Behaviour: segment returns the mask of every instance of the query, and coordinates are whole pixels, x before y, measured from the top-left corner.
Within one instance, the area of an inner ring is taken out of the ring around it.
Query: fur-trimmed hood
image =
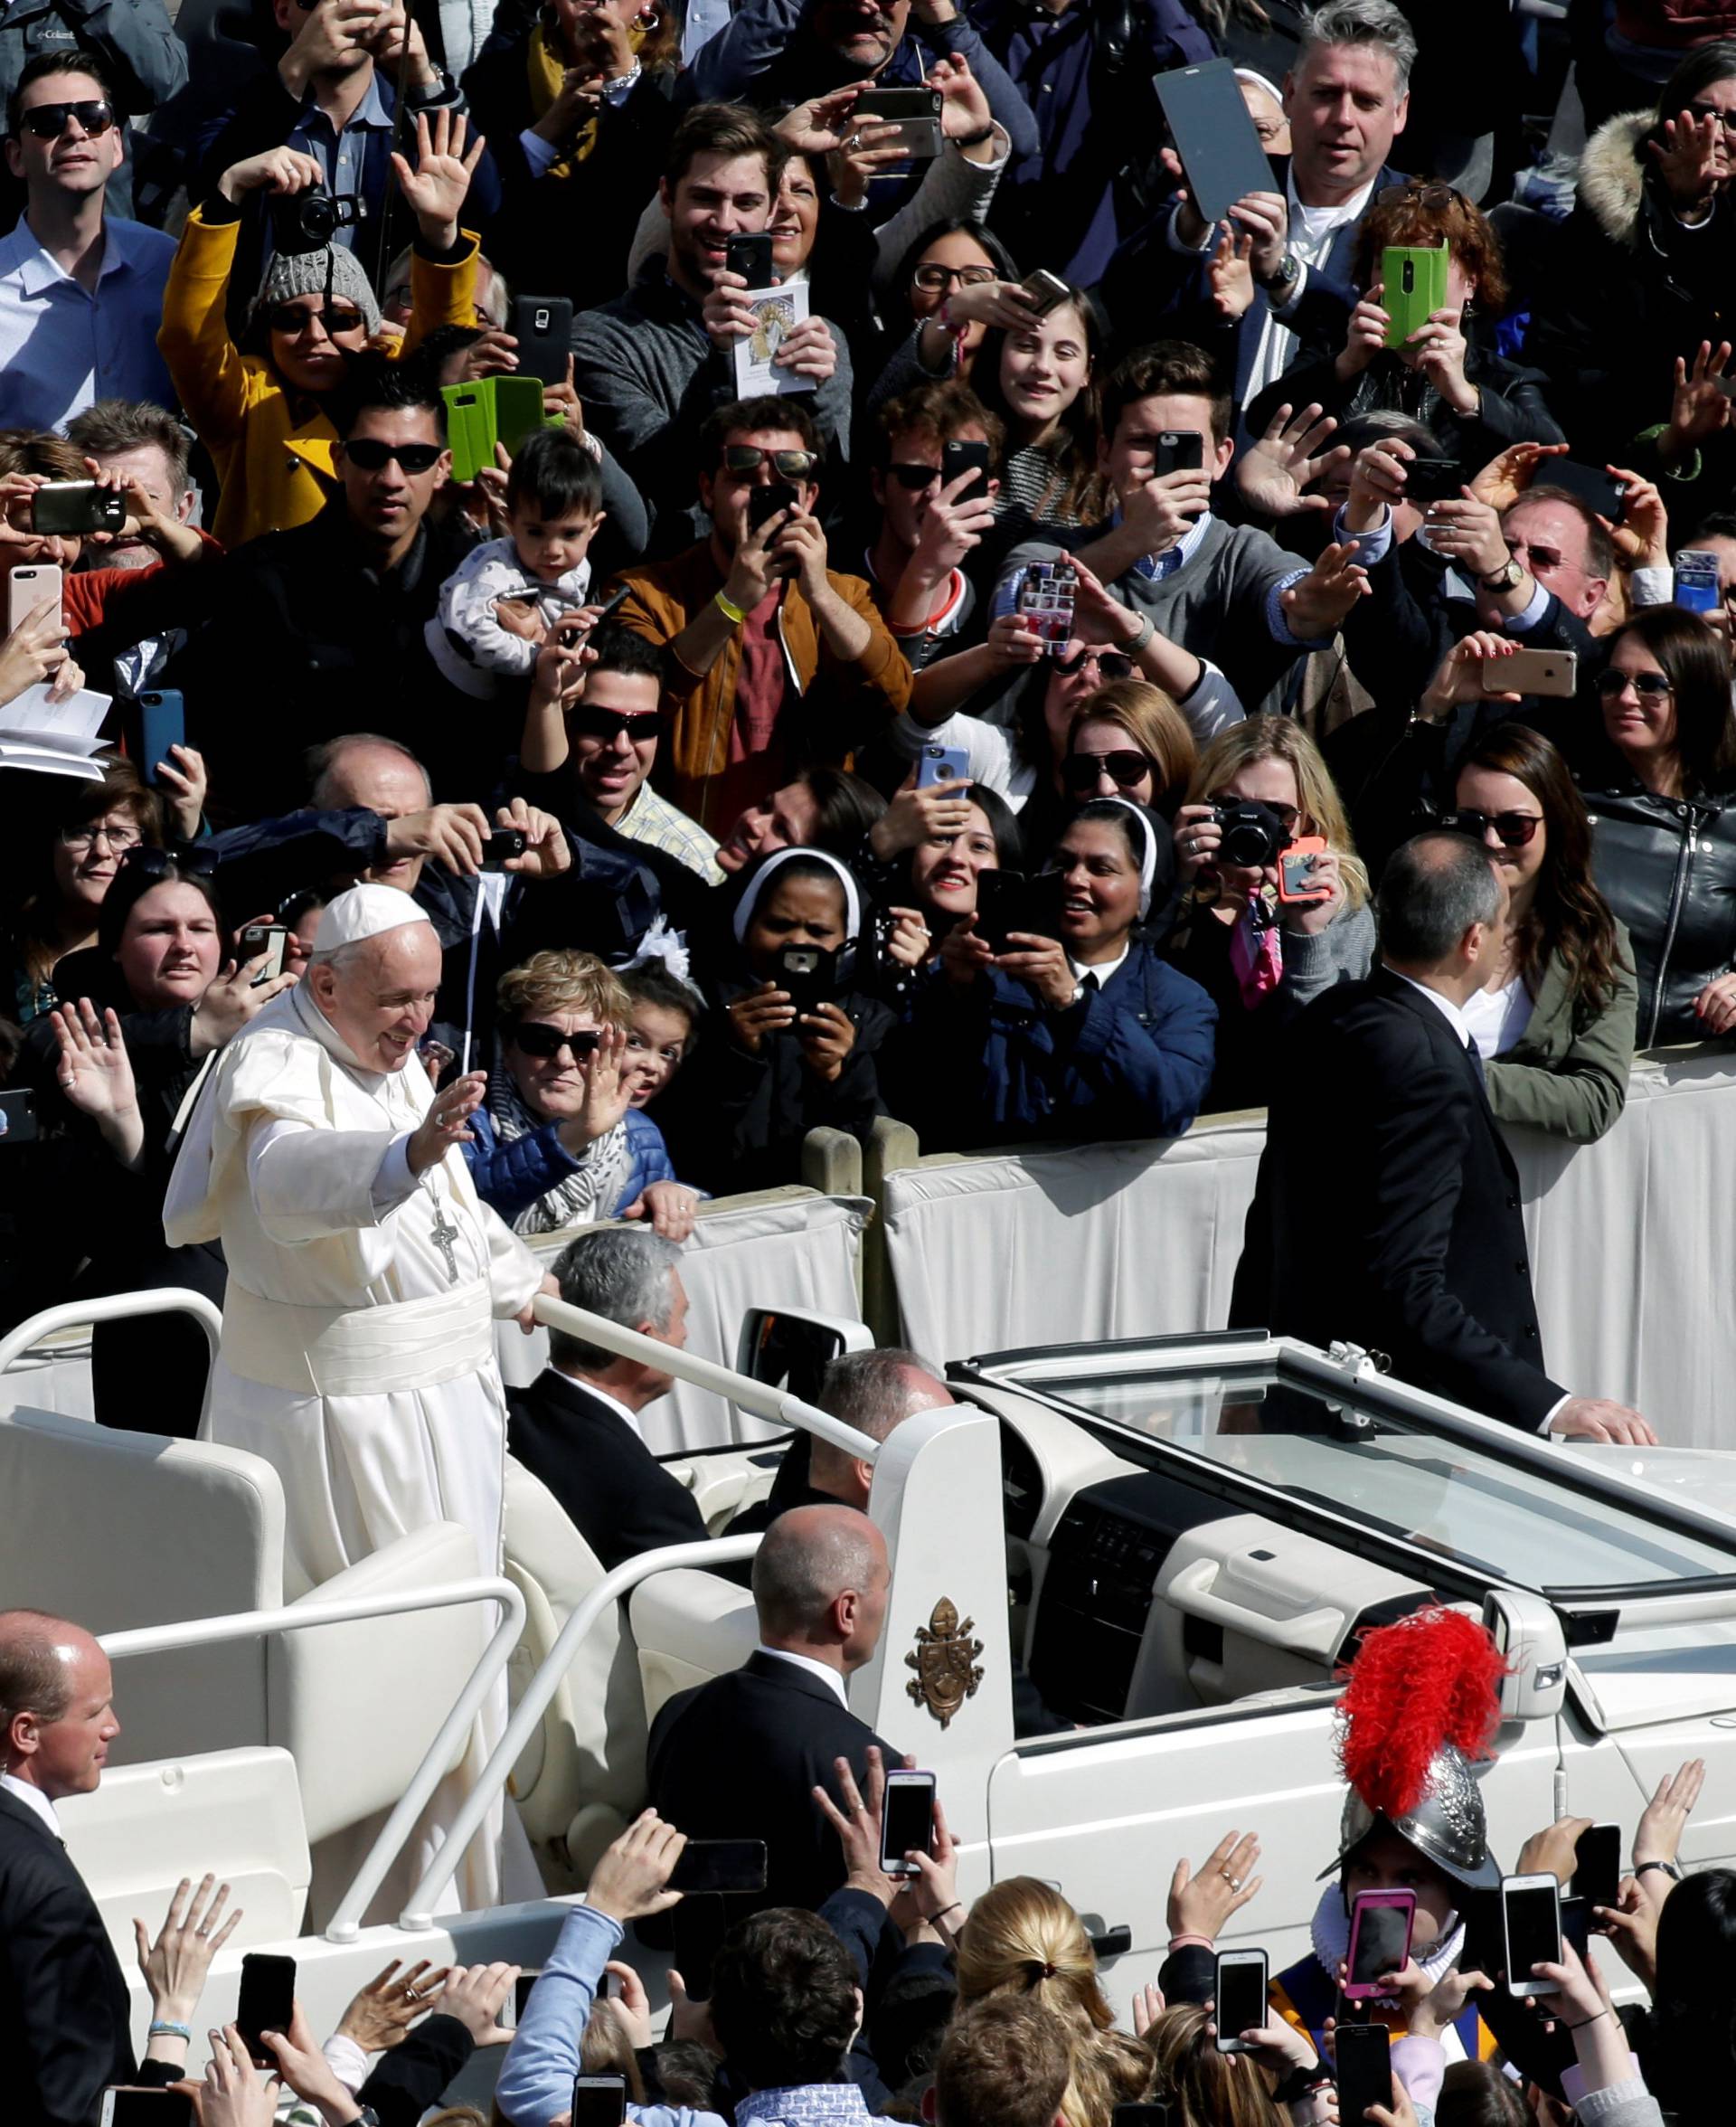
[[[1577,197],[1611,241],[1632,247],[1637,242],[1644,195],[1644,140],[1656,121],[1650,110],[1624,113],[1609,118],[1590,136],[1581,157]]]

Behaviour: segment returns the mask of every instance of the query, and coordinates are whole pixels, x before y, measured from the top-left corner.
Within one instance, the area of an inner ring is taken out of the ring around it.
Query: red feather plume
[[[1349,1669],[1339,1673],[1347,1680],[1339,1708],[1343,1725],[1339,1748],[1344,1776],[1371,1810],[1392,1821],[1410,1813],[1423,1795],[1429,1765],[1442,1744],[1451,1744],[1471,1760],[1487,1758],[1499,1716],[1499,1687],[1508,1669],[1486,1629],[1460,1612],[1439,1606],[1419,1611],[1395,1622],[1367,1631]]]

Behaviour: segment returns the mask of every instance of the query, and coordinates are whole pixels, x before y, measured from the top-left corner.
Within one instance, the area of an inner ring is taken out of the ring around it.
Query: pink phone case
[[[1373,1981],[1357,1982],[1352,1976],[1355,1972],[1365,1913],[1401,1911],[1404,1916],[1403,1947],[1399,1955],[1382,1962],[1382,1972],[1399,1971],[1409,1959],[1416,1902],[1414,1893],[1405,1890],[1362,1892],[1352,1902],[1350,1937],[1346,1959],[1346,1980],[1342,1992],[1347,2001],[1361,2001],[1379,1997],[1383,1990]]]

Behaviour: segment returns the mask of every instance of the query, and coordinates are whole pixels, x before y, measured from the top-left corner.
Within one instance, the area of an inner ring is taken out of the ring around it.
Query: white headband
[[[844,889],[846,912],[845,942],[853,942],[861,935],[862,919],[860,889],[854,874],[842,861],[826,851],[796,845],[777,851],[767,856],[750,881],[735,908],[732,920],[733,935],[739,943],[744,941],[747,929],[766,884],[785,864],[797,858],[819,863],[836,875]]]
[[[1145,809],[1129,799],[1118,795],[1092,800],[1093,803],[1112,804],[1123,807],[1134,817],[1141,830],[1140,887],[1138,915],[1142,920],[1148,914],[1151,903],[1157,853],[1156,830]]]

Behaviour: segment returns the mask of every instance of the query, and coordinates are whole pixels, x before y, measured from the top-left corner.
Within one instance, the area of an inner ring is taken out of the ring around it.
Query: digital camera
[[[1218,860],[1232,866],[1252,870],[1273,865],[1291,837],[1282,820],[1269,806],[1254,801],[1240,800],[1215,804],[1212,810],[1221,833]]]
[[[275,195],[269,203],[272,246],[278,254],[300,255],[325,249],[338,229],[359,224],[365,217],[365,205],[358,194],[331,194],[321,186],[291,194]]]

